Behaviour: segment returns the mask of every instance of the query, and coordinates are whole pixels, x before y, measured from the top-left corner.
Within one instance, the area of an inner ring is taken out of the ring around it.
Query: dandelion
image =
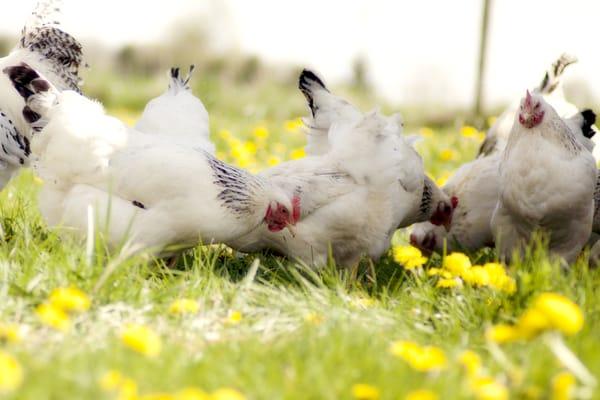
[[[352,394],[355,399],[360,400],[376,400],[380,398],[380,390],[376,387],[368,384],[360,383],[352,385]]]
[[[304,321],[310,324],[317,325],[321,324],[323,322],[324,318],[322,315],[315,312],[310,312],[304,315]]]
[[[68,312],[80,312],[87,311],[89,308],[91,303],[89,297],[84,292],[77,288],[73,287],[68,287],[66,288],[57,288],[52,291],[49,297],[49,303],[54,306]]]
[[[455,278],[444,278],[439,280],[436,284],[436,288],[449,288],[460,287],[461,283],[459,279]]]
[[[415,342],[407,341],[395,341],[390,347],[390,353],[397,357],[401,358],[409,364],[415,370],[423,372],[438,370],[445,368],[447,363],[446,357],[443,350],[434,346],[426,346],[422,347]]]
[[[410,392],[406,395],[405,400],[436,400],[438,399],[438,395],[434,392],[430,390],[424,389],[418,389],[420,390],[415,390]]]
[[[190,388],[185,388],[177,392],[176,392],[174,396],[175,400],[210,400],[211,398],[206,392],[200,389],[192,387],[188,387]]]
[[[576,380],[574,376],[570,373],[565,371],[557,374],[552,380],[552,400],[568,400],[573,398],[573,393],[575,386]]]
[[[20,343],[22,340],[21,328],[15,324],[0,324],[0,343],[4,342],[9,343]]]
[[[160,337],[148,327],[142,325],[128,324],[121,333],[121,339],[124,344],[131,349],[139,353],[149,357],[155,357],[161,352],[162,344]]]
[[[464,274],[467,270],[471,268],[471,262],[469,258],[464,253],[454,252],[444,257],[442,266],[449,271],[455,275],[460,276]]]
[[[211,400],[245,400],[246,398],[242,393],[235,389],[229,388],[220,388],[213,392],[210,397]]]
[[[252,133],[254,137],[260,140],[266,140],[269,136],[269,130],[264,126],[258,126],[256,127],[255,127]]]
[[[22,384],[24,375],[22,367],[17,360],[11,355],[0,350],[0,393],[5,392],[11,392],[19,388]]]
[[[117,389],[121,384],[125,378],[120,371],[116,370],[109,370],[98,380],[99,384],[101,388],[105,391],[112,391]]]
[[[243,317],[241,312],[236,310],[230,310],[228,314],[227,321],[229,324],[234,325],[238,324],[242,321]]]
[[[486,339],[495,343],[502,344],[515,341],[521,339],[521,334],[518,329],[513,326],[505,324],[499,324],[491,327],[486,330]]]
[[[151,394],[146,394],[135,398],[130,399],[132,400],[176,400],[176,398],[174,395],[167,393],[149,393]]]
[[[48,303],[43,303],[36,308],[35,312],[42,323],[53,328],[54,329],[60,331],[65,332],[70,329],[71,323],[68,314],[62,309],[57,307],[52,304]]]
[[[458,360],[461,365],[466,369],[467,375],[473,377],[478,375],[481,369],[482,364],[480,356],[472,350],[465,350],[459,355]]]
[[[517,328],[521,334],[525,339],[530,339],[538,335],[542,332],[551,328],[550,322],[543,312],[537,309],[533,308],[529,308],[523,312],[519,319],[517,323]]]
[[[428,127],[421,127],[419,130],[419,134],[424,137],[432,137],[434,134],[434,130]]]
[[[460,133],[463,137],[468,138],[472,138],[476,137],[479,131],[475,128],[476,127],[466,125],[461,128]]]
[[[534,300],[533,307],[541,312],[545,316],[552,327],[567,335],[573,335],[577,333],[582,329],[584,322],[583,314],[579,306],[564,296],[556,293],[542,293]]]
[[[173,301],[169,307],[169,313],[179,315],[186,314],[193,314],[197,313],[199,309],[199,305],[197,301],[190,299],[183,298]]]
[[[303,126],[303,122],[301,118],[296,118],[294,119],[285,121],[284,126],[285,130],[289,132],[294,133],[298,132]]]
[[[452,176],[452,172],[446,171],[445,170],[442,174],[435,179],[435,183],[440,187],[442,187],[447,183],[448,179]]]
[[[420,267],[427,262],[427,257],[424,257],[419,249],[415,247],[409,245],[407,246],[393,246],[393,256],[395,261],[403,266],[406,270],[412,270],[418,267]]]
[[[454,150],[445,148],[441,151],[439,157],[440,155],[440,159],[445,162],[450,161],[456,159],[456,153]]]
[[[273,155],[272,155],[268,157],[266,162],[269,167],[273,167],[281,163],[281,161],[282,161],[280,157]]]
[[[304,158],[306,156],[304,148],[297,148],[299,149],[295,149],[290,152],[290,159],[292,160],[296,160]]]
[[[509,400],[509,392],[506,386],[501,383],[496,381],[489,377],[479,377],[471,380],[471,389],[474,393],[476,398],[480,400]]]

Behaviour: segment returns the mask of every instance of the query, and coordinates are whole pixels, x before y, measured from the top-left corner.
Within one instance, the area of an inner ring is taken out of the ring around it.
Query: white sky
[[[212,11],[211,26],[221,40],[220,46],[233,46],[241,50],[258,55],[266,61],[299,64],[315,68],[331,83],[350,77],[352,61],[359,53],[367,58],[371,77],[380,93],[391,100],[408,103],[429,102],[463,106],[469,104],[473,96],[479,37],[481,0],[180,0],[159,1],[139,0],[64,0],[65,27],[84,42],[91,39],[110,45],[159,41],[178,20]],[[524,88],[537,84],[548,64],[564,51],[577,55],[581,61],[568,73],[567,82],[584,81],[596,99],[600,99],[600,53],[597,38],[597,22],[600,15],[600,0],[493,0],[488,62],[486,99],[488,105],[508,101],[523,94]],[[33,7],[35,0],[0,0],[6,4],[2,9],[0,32],[16,34]]]

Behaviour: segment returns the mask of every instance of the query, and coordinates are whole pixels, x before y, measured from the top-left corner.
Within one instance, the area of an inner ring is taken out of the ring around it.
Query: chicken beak
[[[292,236],[293,237],[295,238],[296,236],[296,230],[293,224],[287,224],[286,227]]]

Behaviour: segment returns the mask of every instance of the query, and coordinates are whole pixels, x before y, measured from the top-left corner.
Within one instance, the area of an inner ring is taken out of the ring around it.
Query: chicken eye
[[[540,108],[540,103],[538,103],[534,106],[534,110],[535,108],[536,110]]]

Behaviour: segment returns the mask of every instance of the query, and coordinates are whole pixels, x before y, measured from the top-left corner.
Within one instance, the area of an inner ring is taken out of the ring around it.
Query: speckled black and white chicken
[[[195,139],[178,130],[158,132],[150,128],[152,133],[140,132],[107,115],[101,105],[73,91],[59,91],[27,64],[19,64],[4,70],[14,86],[26,99],[26,107],[39,115],[44,123],[43,129],[32,139],[32,150],[36,159],[35,170],[44,181],[39,198],[40,211],[49,224],[62,226],[84,236],[90,222],[89,209],[98,229],[105,234],[111,245],[118,246],[126,242],[136,248],[160,251],[171,245],[185,247],[199,243],[228,242],[265,224],[272,230],[280,230],[293,223],[296,214],[291,198],[281,189],[265,180],[217,160],[203,144],[207,137],[207,130],[200,129]],[[172,85],[179,85],[178,77],[174,75]],[[178,99],[173,95],[172,102],[177,103]]]
[[[339,266],[354,267],[364,254],[376,260],[389,248],[391,236],[397,228],[417,221],[430,219],[438,224],[449,225],[453,210],[451,200],[429,180],[425,180],[422,160],[402,133],[402,123],[398,116],[386,117],[376,111],[364,114],[342,98],[333,95],[313,72],[306,70],[300,75],[299,84],[307,99],[311,114],[305,121],[308,140],[305,159],[287,162],[265,171],[261,175],[294,196],[300,206],[300,216],[293,235],[289,232],[270,232],[261,228],[231,245],[245,252],[269,248],[314,266],[326,265],[330,252]]]
[[[491,225],[497,248],[501,257],[509,261],[513,252],[521,250],[535,231],[540,230],[549,235],[549,250],[569,263],[575,260],[590,236],[594,212],[594,190],[596,185],[597,171],[594,158],[591,153],[581,142],[580,137],[593,135],[592,125],[595,121],[595,114],[589,110],[564,120],[541,95],[528,93],[522,100],[500,164],[499,191],[499,200],[493,215]]]
[[[9,66],[25,62],[41,72],[58,88],[62,90],[68,89],[78,91],[80,82],[79,70],[83,62],[82,47],[78,41],[60,28],[59,18],[62,1],[56,0],[40,0],[23,29],[19,41],[9,54],[0,59],[0,71]],[[4,74],[0,74],[0,190],[24,166],[29,164],[31,135],[40,128],[35,123],[40,116],[26,107],[24,100]]]

